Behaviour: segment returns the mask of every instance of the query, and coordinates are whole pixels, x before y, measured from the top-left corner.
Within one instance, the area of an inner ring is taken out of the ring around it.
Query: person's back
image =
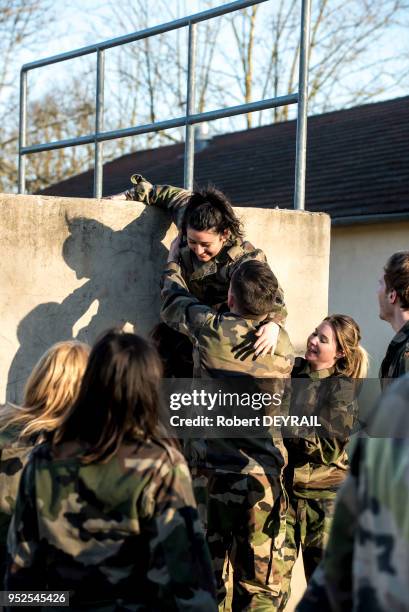
[[[34,589],[71,591],[70,606],[87,606],[93,609],[122,602],[148,610],[162,609],[175,610],[189,606],[191,597],[195,599],[196,609],[207,610],[213,603],[207,591],[198,592],[198,587],[205,571],[200,553],[203,547],[203,535],[194,529],[194,502],[187,465],[179,451],[159,441],[146,440],[123,444],[108,462],[83,464],[81,460],[81,448],[76,443],[63,443],[53,449],[46,443],[36,449],[22,480],[25,497],[36,502],[36,524],[27,519],[27,505],[23,514],[18,502],[15,515],[16,535],[12,538],[11,547],[15,551],[31,541],[33,528],[37,531],[36,566],[29,579]],[[19,573],[8,576],[9,589],[19,589]],[[191,555],[181,556],[180,551],[190,551]],[[184,526],[189,524],[191,533]],[[23,584],[27,588],[27,576]]]
[[[280,327],[277,344],[274,354],[255,354],[254,344],[257,330],[263,323],[275,298],[277,281],[267,265],[257,261],[249,261],[242,264],[233,275],[229,292],[229,306],[234,304],[233,292],[237,293],[236,305],[242,300],[241,311],[253,309],[251,314],[240,314],[236,311],[218,312],[200,302],[190,294],[180,272],[180,268],[175,264],[169,264],[164,276],[162,293],[164,300],[160,316],[168,325],[189,336],[193,343],[194,376],[199,379],[223,379],[223,387],[227,392],[241,389],[251,393],[259,391],[269,392],[271,396],[278,394],[282,400],[282,405],[270,407],[277,414],[283,414],[288,408],[286,397],[287,389],[286,381],[290,376],[294,358],[294,351],[286,329]],[[189,447],[202,447],[200,452],[191,453],[195,458],[195,466],[199,460],[204,465],[244,472],[254,471],[254,464],[258,462],[262,468],[278,473],[284,465],[286,452],[282,442],[280,426],[274,429],[272,434],[268,427],[251,431],[247,438],[240,438],[236,433],[234,439],[215,436],[203,442],[193,441]],[[255,416],[255,410],[247,408],[246,417]],[[222,466],[218,463],[221,456],[225,457]]]
[[[162,295],[164,299],[160,317],[172,328],[190,337],[193,343],[194,376],[198,378],[213,378],[244,375],[260,378],[289,378],[294,359],[294,351],[286,330],[280,326],[277,345],[273,354],[258,354],[254,347],[257,331],[265,322],[272,305],[275,301],[278,288],[277,281],[267,264],[253,260],[241,264],[233,274],[228,297],[230,310],[217,312],[212,308],[202,303],[191,294],[182,275],[180,266],[175,262],[169,262],[162,278]],[[233,287],[239,296],[235,302],[244,301],[240,308],[232,309]]]
[[[159,425],[159,384],[162,373],[159,357],[154,349],[145,339],[111,329],[93,347],[78,397],[64,421],[49,437],[48,441],[34,450],[22,474],[15,512],[10,528],[8,542],[9,555],[6,583],[8,590],[70,590],[70,609],[114,610],[122,607],[141,610],[193,610],[204,612],[215,610],[213,576],[203,533],[197,514],[188,468],[175,443],[161,441],[166,433]]]
[[[409,444],[409,376],[407,375],[389,387],[367,431],[371,437],[359,439],[351,460],[350,473],[339,493],[328,546],[323,560],[314,574],[302,601],[297,609],[301,611],[330,610],[409,610],[409,593],[407,582],[409,571]]]
[[[279,608],[282,600],[280,568],[284,562],[282,547],[284,542],[286,500],[282,487],[282,470],[285,464],[286,454],[279,429],[257,426],[252,431],[240,437],[231,437],[227,434],[190,440],[185,449],[192,472],[195,494],[202,519],[206,527],[207,538],[215,570],[219,605],[223,605],[226,597],[223,569],[229,560],[233,568],[233,589],[232,610]],[[241,264],[233,274],[230,284],[228,299],[229,313],[218,313],[201,303],[190,294],[176,263],[170,263],[163,277],[163,303],[161,316],[167,324],[190,336],[193,342],[195,373],[201,378],[224,379],[219,381],[224,390],[245,391],[254,398],[260,390],[270,394],[283,393],[290,374],[293,361],[293,350],[286,331],[280,328],[277,348],[273,355],[255,355],[254,338],[258,327],[267,315],[276,296],[277,281],[267,265],[257,261],[249,261]],[[248,407],[247,416],[254,416],[255,411]]]
[[[194,356],[195,374],[201,378],[216,378],[230,376],[251,376],[255,378],[288,378],[293,360],[293,348],[285,328],[280,328],[276,347],[273,355],[258,356],[256,360],[253,347],[257,338],[256,333],[262,323],[228,312],[216,315],[212,320],[208,320],[201,328],[197,335],[197,343],[194,349]]]

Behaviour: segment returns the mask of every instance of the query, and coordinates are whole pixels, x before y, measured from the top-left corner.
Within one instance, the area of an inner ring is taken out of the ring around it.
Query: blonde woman
[[[0,411],[0,560],[3,566],[5,559],[7,533],[14,507],[21,473],[33,446],[44,437],[47,432],[57,430],[65,418],[67,411],[76,399],[87,363],[90,349],[88,345],[75,341],[62,341],[49,348],[34,367],[26,383],[22,406],[7,405]]]
[[[348,465],[347,445],[357,419],[356,398],[361,385],[360,380],[366,376],[368,364],[367,353],[360,344],[361,336],[358,324],[349,315],[335,314],[325,318],[308,337],[305,358],[297,358],[292,373],[292,390],[291,413],[300,416],[316,416],[320,426],[288,431],[286,441],[288,452],[288,464],[285,471],[286,486],[289,497],[289,505],[287,517],[285,562],[286,582],[288,593],[292,569],[301,545],[306,578],[309,579],[322,557],[327,541],[334,511],[336,493],[347,475]]]

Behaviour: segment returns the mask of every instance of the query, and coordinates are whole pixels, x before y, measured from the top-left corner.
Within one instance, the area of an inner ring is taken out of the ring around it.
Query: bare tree
[[[7,191],[15,190],[17,179],[16,155],[17,151],[18,94],[17,96],[19,80],[15,77],[18,72],[19,51],[23,49],[34,49],[39,43],[38,33],[44,29],[53,19],[52,2],[48,0],[2,0],[0,15],[0,118],[2,125],[0,140],[1,153],[0,160],[0,190]],[[42,45],[46,39],[45,34],[41,39]]]
[[[230,15],[198,24],[198,43],[196,112],[292,93],[297,89],[301,0],[274,0]],[[384,36],[404,18],[408,0],[314,0],[311,28],[310,73],[310,112],[320,112],[370,100],[394,85],[402,84],[408,73],[409,56],[403,47],[397,52],[390,46],[389,53],[379,54]],[[117,48],[107,71],[105,129],[122,128],[184,115],[186,104],[187,56],[187,29],[182,29]],[[1,142],[4,153],[0,159],[0,189],[9,188],[15,181],[16,172],[14,155],[17,142],[16,80],[8,63],[14,59],[13,46],[33,44],[36,31],[45,31],[40,26],[49,18],[50,0],[3,0],[4,10],[0,15],[0,51],[0,104],[14,112],[6,114]],[[81,128],[81,134],[93,132],[93,91],[86,76],[82,82],[59,91],[56,105],[55,91],[47,93],[41,101],[30,106],[30,139],[54,140],[75,135],[67,129]],[[125,0],[117,4],[112,1],[108,30],[114,35],[138,30],[188,14],[192,4],[186,0],[158,0],[153,4],[143,0]],[[65,150],[39,156],[43,161],[30,161],[30,180],[33,189],[68,176],[93,164],[89,148]],[[136,149],[183,141],[185,132],[181,128],[110,142],[104,148],[105,160]],[[258,124],[289,119],[290,106],[258,113]],[[213,133],[238,128],[243,118],[236,117],[211,125]],[[217,5],[220,0],[201,0],[200,10]],[[245,116],[247,129],[253,126],[254,115]],[[100,30],[94,32],[94,40],[102,39]]]
[[[243,80],[240,79],[242,87],[242,91],[244,98],[244,103],[250,103],[252,99],[252,94],[254,75],[254,52],[255,32],[256,16],[260,5],[254,5],[248,9],[244,9],[242,13],[241,26],[241,31],[239,31],[238,24],[238,20],[233,18],[231,21],[234,37],[236,42],[243,74]],[[247,127],[252,128],[252,116],[249,112],[247,115]]]
[[[52,91],[47,92],[39,99],[31,102],[28,107],[28,115],[27,138],[29,143],[50,142],[72,137],[76,134],[81,135],[92,133],[94,129],[95,119],[95,111],[94,98],[91,86],[92,82],[85,75],[74,78],[69,87],[59,87],[53,86]],[[85,170],[93,164],[93,145],[84,146],[61,149],[34,154],[27,157],[27,189],[29,193],[35,192],[49,185],[67,178]],[[17,125],[13,125],[14,129],[10,130],[9,137],[2,142],[2,155],[0,159],[0,191],[15,190],[16,180],[16,151],[18,140]]]
[[[68,138],[78,135],[83,135],[93,133],[95,126],[95,102],[90,80],[85,75],[74,78],[68,89],[58,88],[53,88],[52,92],[47,93],[39,100],[32,103],[29,108],[29,126],[30,140],[38,142],[51,142]],[[92,166],[94,162],[94,145],[82,145],[82,146],[43,152],[39,154],[30,155],[27,167],[27,190],[32,193],[82,172]]]
[[[187,29],[178,30],[126,45],[118,49],[116,64],[111,71],[107,80],[107,98],[110,111],[107,120],[110,126],[118,128],[158,121],[183,115],[186,107],[187,71]],[[172,6],[165,0],[157,0],[154,8],[144,0],[125,0],[119,5],[113,1],[111,5],[110,23],[116,23],[115,30],[128,32],[141,30],[153,25],[152,16],[160,17],[161,22],[173,20],[182,14],[188,13],[188,5],[182,0]],[[212,79],[215,73],[212,67],[217,43],[218,31],[213,21],[198,25],[198,52],[196,74],[196,112],[203,112],[208,101],[220,87],[213,85]],[[154,133],[120,142],[118,150],[124,153],[130,149],[183,141],[185,131],[181,128]],[[217,0],[204,0],[200,3],[204,9],[215,4]]]
[[[369,100],[383,92],[403,78],[399,71],[393,80],[389,67],[396,58],[398,53],[389,53],[373,61],[374,52],[388,29],[392,28],[408,6],[405,0],[318,0],[312,4],[309,88],[310,109],[314,112],[321,112]],[[278,0],[277,2],[261,5],[258,13],[247,9],[231,16],[230,21],[236,44],[236,53],[225,54],[225,60],[231,67],[231,73],[238,82],[245,102],[252,100],[248,93],[261,98],[289,94],[297,90],[298,78],[300,15],[300,2],[296,0]],[[276,120],[288,120],[289,107],[284,107],[265,114]],[[260,113],[260,124],[264,120]],[[260,42],[254,45],[254,39]]]
[[[14,89],[14,79],[17,50],[24,47],[29,48],[38,44],[38,34],[53,18],[52,3],[47,0],[2,0],[0,15],[0,96],[4,105],[6,95]]]

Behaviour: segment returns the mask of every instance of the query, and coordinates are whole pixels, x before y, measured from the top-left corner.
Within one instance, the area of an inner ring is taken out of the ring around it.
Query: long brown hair
[[[365,378],[368,368],[368,355],[365,349],[360,345],[361,335],[360,328],[353,318],[347,315],[335,314],[327,317],[323,320],[330,324],[334,332],[338,350],[342,352],[343,356],[337,359],[335,366],[335,373],[354,378]]]
[[[45,352],[34,367],[25,385],[22,406],[6,405],[0,415],[0,430],[10,427],[17,430],[20,439],[35,438],[38,434],[56,430],[65,418],[66,412],[72,405],[77,398],[83,374],[85,370],[90,350],[90,347],[86,344],[73,340],[56,343]]]
[[[52,442],[55,446],[62,442],[75,440],[85,444],[85,450],[81,457],[82,462],[107,461],[113,457],[123,442],[137,438],[143,439],[155,436],[158,430],[160,398],[159,385],[162,374],[162,367],[158,354],[151,343],[139,336],[115,329],[106,332],[96,343],[92,349],[82,383],[78,398],[60,429],[55,432]]]

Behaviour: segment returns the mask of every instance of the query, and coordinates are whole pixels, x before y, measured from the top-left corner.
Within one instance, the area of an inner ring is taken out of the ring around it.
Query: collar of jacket
[[[180,256],[187,270],[192,267],[191,275],[190,276],[191,280],[196,280],[215,273],[217,272],[219,266],[234,261],[244,253],[241,239],[228,240],[225,245],[217,255],[209,261],[201,264],[199,268],[195,270],[193,269],[193,257],[197,263],[198,262],[197,258],[189,248],[188,246],[183,246],[180,250]]]
[[[316,380],[323,379],[329,377],[333,375],[336,367],[327,368],[319,370],[312,370],[307,360],[303,360],[303,366],[299,373],[308,375],[311,379]]]
[[[399,344],[403,344],[408,341],[409,341],[409,321],[407,321],[396,334],[392,339],[390,344],[395,346]]]

